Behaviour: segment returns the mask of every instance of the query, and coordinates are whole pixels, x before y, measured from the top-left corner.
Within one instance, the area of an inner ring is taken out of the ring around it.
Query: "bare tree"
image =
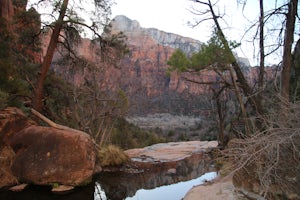
[[[281,86],[281,93],[282,97],[288,101],[289,101],[290,81],[290,76],[292,61],[292,46],[294,41],[294,37],[295,23],[298,10],[298,0],[291,0],[288,4],[288,12],[286,15],[285,35],[284,35],[283,56],[282,64],[283,68],[282,67]]]
[[[263,5],[264,1],[263,0],[259,0],[260,11],[259,26],[259,41],[260,59],[260,64],[259,68],[260,68],[259,72],[258,85],[258,101],[260,101],[259,104],[261,104],[262,99],[262,95],[264,84],[264,75],[265,61],[264,42],[264,3]]]

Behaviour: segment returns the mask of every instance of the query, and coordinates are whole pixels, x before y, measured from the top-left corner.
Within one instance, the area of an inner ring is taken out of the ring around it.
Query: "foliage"
[[[32,52],[38,52],[41,50],[40,47],[40,38],[39,40],[40,26],[41,22],[40,21],[40,15],[34,8],[30,8],[29,10],[22,12],[20,11],[15,14],[13,23],[15,31],[22,30],[21,32],[17,32],[17,37],[18,51],[25,55],[27,60],[32,61],[35,59],[33,53],[30,53]]]
[[[190,71],[198,71],[206,68],[210,66],[215,65],[220,69],[226,65],[231,64],[230,53],[225,48],[218,35],[217,35],[216,29],[207,43],[202,45],[200,51],[195,53],[189,58],[186,56],[182,50],[178,49],[174,52],[168,61],[168,63],[171,67],[168,68],[168,74],[172,71],[178,70],[179,72]],[[230,41],[229,43],[231,50],[236,48],[241,45],[234,41]]]
[[[74,120],[71,116],[70,109],[71,102],[70,104],[71,95],[70,95],[74,87],[74,86],[69,83],[65,80],[58,76],[52,71],[48,76],[45,83],[45,96],[44,100],[45,110],[46,115],[54,121],[58,123],[63,124],[70,127],[74,127]]]
[[[2,108],[6,106],[15,106],[21,108],[23,107],[23,103],[30,98],[30,86],[23,73],[25,68],[32,63],[26,59],[27,53],[19,50],[18,46],[24,45],[21,42],[16,45],[17,36],[8,28],[9,24],[5,19],[0,19],[1,28],[0,31],[0,75],[0,89],[1,93],[0,102],[0,107]]]
[[[61,185],[58,183],[53,183],[51,184],[53,188],[57,188]]]
[[[179,49],[177,49],[172,55],[168,61],[168,62],[166,63],[172,67],[169,67],[167,72],[169,76],[171,71],[177,70],[181,72],[186,71],[190,65],[190,61],[189,60],[183,51]]]
[[[217,35],[215,30],[212,36],[207,43],[202,46],[200,51],[192,55],[191,60],[191,65],[192,69],[198,71],[204,68],[212,65],[216,65],[220,69],[228,64],[231,64],[230,55],[231,54],[227,51]],[[234,41],[230,41],[230,45],[231,49],[237,48],[240,44],[239,44]]]
[[[99,152],[97,157],[98,161],[102,167],[109,166],[116,166],[120,165],[124,163],[129,159],[127,155],[118,147],[114,145],[108,145],[108,146],[101,148]]]

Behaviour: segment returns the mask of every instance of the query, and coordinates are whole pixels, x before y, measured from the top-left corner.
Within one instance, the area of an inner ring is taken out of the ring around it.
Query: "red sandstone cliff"
[[[11,20],[14,14],[14,8],[11,0],[1,0],[0,5],[0,16],[7,20]]]
[[[113,92],[122,89],[128,96],[131,104],[130,109],[130,114],[141,114],[161,112],[169,112],[179,114],[189,114],[202,109],[207,109],[204,104],[204,100],[209,91],[207,86],[193,83],[185,81],[184,78],[205,82],[211,82],[216,80],[216,76],[215,72],[209,70],[205,70],[197,74],[184,73],[180,74],[173,72],[169,78],[166,73],[168,67],[167,61],[177,47],[190,54],[201,49],[201,42],[174,34],[161,31],[152,28],[148,29],[140,27],[139,23],[124,16],[117,16],[112,22],[112,33],[123,32],[127,37],[127,42],[130,52],[118,64],[117,68],[110,65],[101,63],[101,59],[97,53],[100,51],[99,47],[92,44],[90,40],[86,39],[82,39],[75,49],[78,55],[92,62],[97,69],[97,72],[92,73],[99,86],[102,90]],[[76,85],[82,84],[86,77],[91,77],[91,73],[85,68],[81,66],[74,73],[69,72],[75,69],[69,66],[60,67],[56,64],[52,64],[54,69],[68,78],[69,80],[73,80]],[[254,83],[257,76],[257,68],[244,67],[245,76]],[[55,57],[57,61],[62,57],[57,53]]]

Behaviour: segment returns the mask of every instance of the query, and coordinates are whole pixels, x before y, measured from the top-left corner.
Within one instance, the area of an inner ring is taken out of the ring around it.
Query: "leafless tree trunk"
[[[61,29],[64,23],[63,19],[66,13],[67,8],[69,0],[64,0],[62,5],[60,11],[59,17],[55,24],[47,50],[46,54],[43,60],[43,62],[41,68],[41,73],[38,79],[37,88],[36,86],[35,92],[35,96],[33,100],[33,105],[34,109],[40,112],[42,111],[43,107],[43,93],[44,83],[51,64],[53,58],[54,52],[56,48]]]
[[[258,95],[260,96],[259,100],[261,101],[261,93],[263,89],[264,79],[264,64],[265,60],[264,45],[264,9],[263,0],[261,0],[259,1],[260,5],[260,10],[259,27],[260,31],[259,32],[259,39],[260,57],[260,66],[259,75],[258,88],[259,92]]]
[[[288,12],[286,16],[286,25],[284,42],[283,55],[283,59],[282,64],[283,66],[281,80],[281,94],[285,101],[289,101],[289,96],[290,82],[289,84],[290,79],[290,75],[292,60],[292,54],[291,49],[292,51],[292,45],[294,41],[294,37],[295,23],[297,12],[298,4],[298,0],[291,0],[288,5]]]

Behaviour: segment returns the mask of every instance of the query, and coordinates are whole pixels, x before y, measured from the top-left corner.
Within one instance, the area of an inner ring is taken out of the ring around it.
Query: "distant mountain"
[[[208,86],[185,81],[185,77],[196,81],[209,82],[216,80],[216,75],[214,71],[205,70],[200,73],[195,74],[173,72],[169,77],[166,73],[168,67],[167,62],[174,51],[178,48],[189,54],[199,50],[202,44],[200,41],[175,34],[162,31],[152,28],[142,28],[137,20],[132,20],[125,16],[116,16],[111,23],[111,29],[113,33],[123,32],[127,37],[127,44],[130,51],[118,64],[118,68],[111,65],[101,63],[99,56],[99,48],[93,47],[92,42],[87,39],[83,39],[77,45],[76,51],[78,55],[85,58],[94,64],[94,67],[99,68],[92,79],[88,77],[92,76],[86,72],[87,70],[80,68],[74,71],[74,67],[70,66],[61,67],[57,64],[53,64],[53,69],[78,85],[89,79],[96,80],[102,91],[113,92],[120,90],[124,91],[128,97],[130,102],[129,115],[141,115],[157,113],[188,114],[197,114],[206,113],[210,106],[208,99],[210,99]],[[250,67],[244,66],[246,72],[252,81],[255,79],[254,73]],[[58,51],[54,56],[57,61],[61,59],[61,55]],[[242,62],[247,63],[247,60]]]
[[[133,40],[129,40],[129,42],[135,40],[134,36],[140,35],[144,35],[150,37],[157,43],[163,46],[167,46],[172,48],[175,49],[180,49],[189,55],[200,50],[202,43],[199,41],[191,38],[185,37],[172,33],[165,32],[154,28],[142,28],[139,23],[138,21],[129,19],[128,17],[122,15],[118,15],[113,19],[111,24],[114,32],[118,32],[120,31],[131,38]]]

